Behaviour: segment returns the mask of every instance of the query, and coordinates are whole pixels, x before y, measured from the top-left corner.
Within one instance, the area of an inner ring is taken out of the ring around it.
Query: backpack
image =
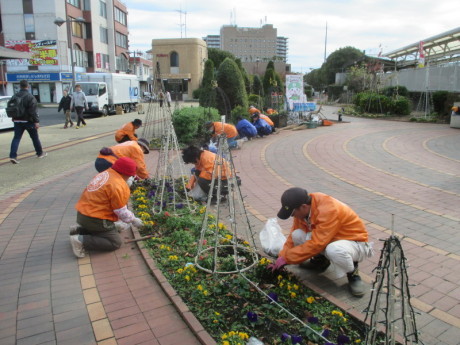
[[[27,94],[25,94],[25,95],[21,97],[16,95],[12,96],[10,100],[8,101],[6,109],[7,116],[13,119],[27,119],[26,109],[24,103],[24,101],[27,96]]]

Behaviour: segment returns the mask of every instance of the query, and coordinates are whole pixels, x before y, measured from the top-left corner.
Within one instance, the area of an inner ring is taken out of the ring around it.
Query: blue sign
[[[60,81],[60,73],[7,73],[7,81],[10,82],[18,82],[21,80],[26,80],[31,82],[38,81]]]
[[[41,82],[64,81],[72,81],[73,78],[72,73],[67,72],[57,73],[42,73],[27,72],[23,73],[7,73],[7,82],[18,82],[21,80],[26,80],[30,82]],[[77,81],[81,80],[81,74],[77,72],[76,77]]]

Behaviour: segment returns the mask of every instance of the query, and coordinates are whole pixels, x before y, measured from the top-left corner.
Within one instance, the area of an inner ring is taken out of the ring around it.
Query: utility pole
[[[326,20],[326,24],[325,39],[324,54],[324,63],[326,60],[326,55],[327,39],[327,22]]]

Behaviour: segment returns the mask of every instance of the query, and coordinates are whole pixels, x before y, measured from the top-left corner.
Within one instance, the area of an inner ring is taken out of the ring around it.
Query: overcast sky
[[[220,34],[220,26],[235,23],[240,27],[260,27],[262,23],[272,24],[277,30],[278,36],[288,37],[288,61],[292,66],[291,71],[307,73],[312,68],[320,67],[324,59],[326,23],[328,28],[326,54],[328,55],[338,48],[352,46],[365,51],[369,55],[378,55],[380,44],[385,53],[459,27],[460,1],[455,0],[317,0],[191,0],[121,0],[127,5],[129,13],[130,50],[150,50],[152,39],[173,38],[201,38],[211,34]]]

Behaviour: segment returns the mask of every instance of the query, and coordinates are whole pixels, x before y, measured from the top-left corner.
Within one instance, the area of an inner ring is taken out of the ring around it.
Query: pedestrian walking
[[[67,90],[63,90],[63,96],[60,101],[58,109],[59,113],[61,109],[64,111],[65,115],[65,122],[64,129],[68,128],[69,123],[70,124],[70,128],[71,126],[72,128],[73,124],[71,117],[71,110],[70,112],[71,106],[71,101],[72,99],[70,95],[69,96]]]
[[[172,106],[171,105],[171,95],[169,91],[167,91],[166,94],[166,99],[168,107]]]
[[[143,224],[142,220],[136,217],[127,207],[130,196],[130,189],[127,182],[130,177],[136,175],[136,165],[135,161],[127,157],[121,157],[110,168],[100,173],[94,177],[85,189],[75,207],[77,211],[77,225],[71,227],[70,232],[70,241],[74,255],[80,258],[85,257],[87,251],[93,250],[102,251],[113,251],[121,247],[122,243],[122,239],[116,226],[115,222],[120,221],[130,224],[136,227],[141,227]]]
[[[330,196],[322,193],[308,193],[305,189],[294,187],[285,191],[281,198],[282,207],[278,213],[278,218],[283,219],[294,218],[290,233],[275,263],[269,266],[273,270],[277,270],[287,264],[300,264],[300,267],[321,272],[329,271],[329,275],[333,274],[335,279],[347,275],[350,290],[353,296],[361,296],[365,294],[365,288],[358,271],[358,263],[373,255],[372,244],[368,242],[368,233],[362,220],[349,206]]]
[[[37,99],[28,91],[29,83],[25,80],[20,80],[20,91],[14,95],[8,103],[8,107],[12,106],[15,110],[12,119],[14,126],[14,136],[11,145],[9,157],[12,164],[19,164],[19,160],[17,158],[17,151],[24,131],[27,131],[31,139],[38,158],[43,158],[47,156],[47,153],[43,151],[38,133],[39,125],[39,116],[37,110]]]
[[[163,107],[163,104],[165,97],[164,93],[161,90],[158,96],[160,105],[160,107]]]
[[[80,123],[83,127],[87,125],[86,124],[83,113],[84,110],[88,110],[88,105],[85,93],[81,90],[81,85],[77,84],[73,93],[70,107],[71,107],[72,111],[74,108],[77,115],[77,124],[75,128],[78,129],[80,128]]]

